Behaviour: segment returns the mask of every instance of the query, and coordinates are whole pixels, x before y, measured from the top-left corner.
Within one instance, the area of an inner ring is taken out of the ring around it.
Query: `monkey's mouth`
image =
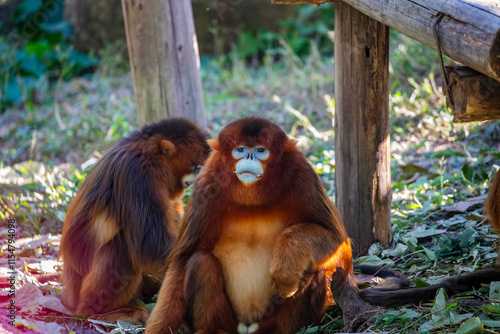
[[[240,176],[248,175],[252,175],[258,178],[259,180],[262,176],[262,174],[258,174],[250,171],[245,171],[237,172],[236,170],[232,172]]]
[[[194,183],[197,177],[198,176],[194,173],[190,173],[192,174],[188,174],[184,176],[183,175],[182,182],[183,187],[187,189],[188,188]]]

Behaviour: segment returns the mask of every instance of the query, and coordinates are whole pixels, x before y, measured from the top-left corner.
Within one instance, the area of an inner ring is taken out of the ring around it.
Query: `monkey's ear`
[[[171,141],[164,139],[160,141],[161,152],[164,154],[170,155],[176,152],[177,149],[175,145]]]
[[[220,150],[220,142],[219,144],[218,140],[210,139],[208,139],[207,142],[209,146],[213,149],[217,151]]]
[[[287,139],[287,140],[284,145],[284,151],[289,152],[294,150],[298,142],[298,140],[294,139]]]

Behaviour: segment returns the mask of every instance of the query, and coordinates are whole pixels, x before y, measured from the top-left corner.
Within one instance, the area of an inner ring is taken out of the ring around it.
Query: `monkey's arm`
[[[352,267],[350,247],[348,239],[344,240],[340,239],[340,234],[333,229],[328,229],[322,226],[315,224],[299,223],[286,228],[280,235],[277,240],[274,248],[272,261],[270,271],[272,282],[274,287],[283,298],[292,295],[296,291],[301,280],[307,270],[313,270],[325,265],[331,261],[342,267],[347,266],[346,271],[350,272]]]
[[[186,305],[185,287],[186,267],[187,263],[195,251],[202,233],[203,229],[200,211],[192,209],[192,202],[198,199],[199,195],[195,194],[189,204],[186,210],[186,214],[182,222],[177,242],[166,262],[167,271],[162,286],[158,295],[158,301],[148,320],[145,333],[148,334],[158,334],[172,331],[175,332],[180,326],[184,318]]]
[[[66,224],[71,226],[64,232],[66,232],[62,239],[60,249],[60,255],[64,262],[68,273],[69,268],[81,275],[85,275],[89,272],[96,249],[96,240],[91,231],[91,223],[79,216]]]
[[[108,215],[115,218],[118,228],[123,229],[129,251],[133,257],[134,265],[142,267],[146,264],[164,263],[169,252],[169,247],[173,244],[173,239],[168,230],[167,221],[168,212],[174,208],[167,208],[164,198],[169,195],[164,188],[157,184],[148,171],[125,153],[119,157],[123,161],[113,160],[113,185],[109,187],[112,192],[109,197]]]
[[[174,334],[181,325],[184,317],[185,307],[184,284],[185,268],[177,265],[173,263],[166,272],[166,275],[158,295],[158,299],[156,305],[148,319],[145,334],[158,334],[172,331]]]

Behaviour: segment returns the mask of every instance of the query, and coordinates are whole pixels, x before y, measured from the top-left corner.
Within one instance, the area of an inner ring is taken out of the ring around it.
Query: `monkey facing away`
[[[187,207],[177,242],[167,262],[168,268],[156,305],[146,325],[146,334],[175,332],[184,323],[189,329],[198,333],[291,333],[321,318],[325,306],[327,291],[327,276],[340,267],[344,273],[340,282],[334,289],[341,289],[353,276],[350,242],[338,212],[323,189],[318,177],[301,152],[296,149],[296,142],[288,138],[278,126],[264,119],[249,117],[230,123],[220,133],[217,140],[209,142],[214,149],[194,186],[192,198]]]
[[[210,150],[204,132],[193,123],[184,119],[167,119],[144,127],[125,138],[117,145],[110,149],[91,169],[68,210],[64,224],[59,255],[63,260],[62,279],[66,303],[76,314],[88,316],[99,315],[99,319],[110,321],[121,319],[135,322],[146,320],[148,313],[145,308],[134,305],[132,300],[139,295],[143,281],[143,275],[149,274],[160,279],[164,276],[165,263],[178,232],[182,210],[182,196],[186,187],[193,183],[197,172],[208,156]]]

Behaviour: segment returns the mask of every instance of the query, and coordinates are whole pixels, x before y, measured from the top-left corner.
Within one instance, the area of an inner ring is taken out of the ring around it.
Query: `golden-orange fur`
[[[500,231],[500,171],[498,171],[495,176],[492,182],[484,207],[484,214],[489,216],[491,223],[493,227]]]
[[[203,163],[208,156],[210,150],[203,132],[192,122],[182,119],[168,119],[144,127],[130,135],[108,151],[91,169],[67,211],[62,234],[60,253],[64,263],[62,278],[66,303],[76,314],[88,316],[97,315],[103,320],[113,321],[122,319],[136,322],[147,318],[148,312],[144,308],[133,305],[132,300],[139,295],[143,281],[143,275],[150,274],[161,280],[164,274],[165,263],[178,233],[182,206],[181,199],[184,189],[183,178],[194,173],[194,167]]]
[[[196,183],[181,226],[179,237],[167,262],[168,268],[156,305],[146,326],[146,334],[175,332],[184,322],[190,330],[200,333],[238,333],[240,327],[252,324],[257,333],[290,333],[321,318],[326,301],[327,288],[326,276],[342,266],[346,274],[339,290],[353,275],[350,243],[339,214],[323,189],[319,179],[300,151],[296,150],[295,145],[278,126],[261,118],[245,118],[227,125],[221,132],[217,140],[209,143],[214,149]],[[234,173],[236,161],[230,153],[239,145],[250,147],[264,146],[271,154],[263,163],[264,171],[259,180],[251,184],[243,184]]]

